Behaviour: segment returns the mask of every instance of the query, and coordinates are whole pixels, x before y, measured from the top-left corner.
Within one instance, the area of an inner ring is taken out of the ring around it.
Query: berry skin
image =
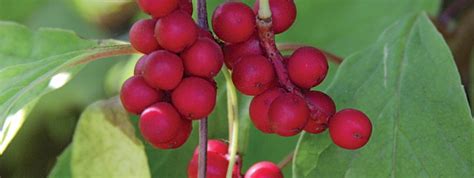
[[[353,109],[345,109],[338,112],[330,119],[329,124],[329,133],[334,143],[339,146],[346,149],[353,150],[360,148],[366,144],[370,138],[372,129],[372,125],[369,119],[363,112]]]
[[[308,102],[313,105],[317,112],[313,113],[310,114],[310,119],[316,121],[316,123],[321,124],[327,124],[328,120],[336,113],[336,106],[334,102],[331,98],[331,97],[322,92],[318,91],[311,91],[305,94],[305,95],[307,102]]]
[[[200,38],[189,48],[182,53],[181,56],[183,60],[184,66],[186,71],[193,75],[206,78],[212,78],[217,75],[221,68],[223,64],[223,55],[220,46],[212,40],[207,38]]]
[[[321,83],[325,78],[328,71],[328,63],[325,56],[322,52],[315,48],[311,47],[303,47],[296,50],[289,59],[287,64],[289,77],[294,83],[300,87],[307,89],[311,88]]]
[[[214,38],[210,32],[211,31],[206,30],[202,28],[198,28],[198,38],[207,38],[214,41]]]
[[[270,120],[268,116],[269,110],[271,104],[275,99],[281,95],[285,94],[284,93],[283,89],[279,88],[273,88],[267,90],[261,94],[253,98],[251,102],[249,107],[249,111],[250,117],[252,121],[256,128],[265,133],[273,133],[273,129],[272,131],[271,126]]]
[[[279,167],[273,163],[271,162],[265,161],[261,161],[263,162],[259,162],[251,166],[246,173],[244,178],[283,178],[283,175]]]
[[[159,18],[167,15],[173,11],[177,8],[179,4],[179,0],[137,0],[140,7],[144,12],[151,15],[155,18]]]
[[[194,43],[197,38],[198,29],[191,16],[181,11],[176,11],[158,20],[155,27],[155,36],[157,40],[161,47],[168,50],[176,53],[180,52]]]
[[[295,135],[301,132],[306,125],[309,117],[309,110],[306,103],[304,99],[294,94],[289,93],[280,96],[274,100],[270,106],[269,112],[269,116],[273,131],[281,136],[286,136],[286,137]]]
[[[181,147],[187,140],[189,137],[191,133],[192,129],[192,122],[189,120],[184,120],[183,119],[184,123],[176,136],[176,137],[171,140],[171,141],[164,143],[157,144],[156,147],[163,149],[173,149]]]
[[[274,33],[277,34],[281,33],[287,30],[294,22],[296,18],[297,13],[296,6],[293,0],[269,0],[271,12],[272,12],[272,19],[273,25],[272,25]],[[254,9],[253,9],[256,14],[258,13],[259,5],[259,1],[256,1],[254,5]]]
[[[226,176],[227,169],[229,162],[226,158],[218,153],[214,152],[207,152],[207,163],[206,174],[206,178],[225,178]],[[188,178],[197,178],[198,176],[198,154],[197,154],[195,155],[194,155],[188,167]]]
[[[223,49],[224,57],[224,61],[227,67],[227,68],[232,69],[235,64],[239,61],[242,56],[253,55],[262,55],[265,53],[260,45],[260,42],[257,34],[253,34],[247,41],[239,43],[226,45]]]
[[[138,115],[149,106],[161,100],[162,95],[161,91],[153,89],[151,86],[149,86],[141,76],[133,76],[125,81],[122,86],[120,95],[121,101],[124,107],[128,112],[133,113]]]
[[[222,156],[226,156],[228,152],[228,147],[227,143],[224,142],[220,140],[208,140],[207,147],[207,152],[213,152],[221,154]],[[195,150],[193,156],[197,156],[199,152],[199,145]]]
[[[134,49],[145,54],[148,54],[152,52],[161,48],[158,43],[158,42],[154,36],[154,30],[156,22],[156,20],[150,19],[144,19],[138,21],[134,23],[130,30],[129,34],[129,38],[130,42]]]
[[[183,76],[184,70],[183,64],[181,59],[176,55],[172,53],[168,52],[164,50],[160,50],[152,53],[148,55],[148,60],[145,67],[144,73],[143,75],[148,84],[155,88],[159,88],[165,90],[171,90],[178,86]]]
[[[182,11],[186,12],[187,14],[192,15],[193,13],[193,7],[192,0],[180,0],[179,3],[178,8]]]
[[[237,43],[246,41],[254,33],[255,25],[255,15],[250,7],[245,4],[241,2],[225,2],[218,6],[215,10],[212,17],[212,26],[214,31],[219,38],[224,41],[230,43]]]
[[[215,106],[216,102],[216,87],[208,81],[198,77],[189,77],[184,79],[179,85],[172,93],[172,102],[181,114],[188,119],[195,120],[201,119],[209,115],[213,110]]]
[[[327,129],[327,125],[325,124],[320,124],[318,123],[314,120],[309,119],[305,127],[304,126],[304,131],[314,134],[318,134],[321,133]]]
[[[135,65],[134,71],[134,75],[143,75],[145,66],[146,66],[147,60],[148,60],[147,55],[143,55],[143,56],[139,58],[139,59]]]
[[[232,74],[232,78],[233,82],[238,90],[244,94],[253,96],[260,94],[269,88],[270,88],[273,83],[275,77],[275,73],[272,65],[268,59],[263,56],[259,55],[253,55],[251,56],[246,56],[242,57],[240,61],[234,66]]]
[[[171,104],[164,102],[160,102],[151,106],[144,110],[140,117],[139,123],[139,127],[142,134],[145,139],[150,143],[156,147],[159,147],[159,144],[165,143],[169,142],[176,137],[183,127],[186,121],[182,119],[178,112],[176,110]]]

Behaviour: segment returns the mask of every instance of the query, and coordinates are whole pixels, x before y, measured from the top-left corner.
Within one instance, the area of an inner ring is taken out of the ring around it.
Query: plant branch
[[[199,121],[200,128],[199,131],[199,147],[198,170],[198,178],[206,178],[207,162],[207,153],[208,131],[208,122],[207,118],[204,118]],[[199,27],[207,31],[209,30],[207,10],[207,7],[206,0],[198,0],[197,6],[198,12],[198,23]]]
[[[230,156],[229,159],[229,165],[227,171],[226,177],[228,178],[232,178],[232,175],[235,163],[237,158],[238,146],[239,123],[238,114],[238,102],[237,93],[235,88],[232,82],[229,70],[225,68],[225,69],[222,71],[226,80],[227,98],[227,106],[229,125],[229,140],[230,142],[229,151],[228,151]]]
[[[285,156],[283,160],[278,163],[278,167],[281,169],[282,169],[288,165],[292,160],[294,156],[294,151],[292,151],[286,156]]]
[[[293,43],[277,43],[277,48],[281,51],[293,51],[299,48],[309,46],[309,45]],[[319,48],[317,49],[319,50],[325,54],[327,58],[328,58],[334,62],[338,64],[342,63],[343,59],[343,58],[336,55],[332,53]]]
[[[104,51],[97,53],[93,55],[88,56],[80,60],[73,63],[69,64],[69,66],[76,66],[82,64],[88,63],[96,60],[111,57],[125,55],[138,54],[139,52],[134,49],[133,48],[130,44],[123,44],[119,45],[116,45],[104,47],[97,47],[100,48],[104,48],[104,49]],[[110,48],[112,48],[109,50],[105,50],[105,49]]]

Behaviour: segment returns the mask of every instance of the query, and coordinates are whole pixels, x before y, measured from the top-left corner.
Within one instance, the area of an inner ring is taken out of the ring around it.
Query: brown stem
[[[100,52],[86,57],[76,62],[70,64],[69,66],[74,66],[91,62],[99,59],[116,56],[124,55],[128,55],[138,53],[130,44],[121,44],[123,45],[118,45],[103,47],[97,47],[99,48],[103,48],[104,50]],[[112,49],[110,50],[105,50],[107,49]]]
[[[293,43],[277,43],[277,48],[281,51],[293,51],[299,48],[309,46],[309,45]],[[328,58],[334,62],[338,64],[342,63],[343,60],[342,57],[340,57],[332,53],[319,48],[317,49],[321,51],[326,55],[327,59]]]
[[[288,165],[292,160],[294,156],[294,151],[291,151],[283,160],[278,163],[278,167],[281,169],[282,169]]]

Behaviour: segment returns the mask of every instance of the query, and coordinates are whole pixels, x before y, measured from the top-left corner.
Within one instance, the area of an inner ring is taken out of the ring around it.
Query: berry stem
[[[299,48],[309,46],[309,45],[293,43],[277,43],[277,48],[281,51],[293,51]],[[321,51],[326,55],[327,59],[328,58],[337,64],[338,64],[342,63],[343,59],[343,58],[336,55],[332,53],[319,48],[317,49]]]
[[[294,151],[291,151],[283,160],[278,163],[278,167],[281,169],[282,169],[288,165],[293,159],[294,155]]]
[[[228,178],[232,178],[233,169],[235,164],[238,148],[239,123],[238,114],[238,104],[237,93],[230,76],[230,73],[228,69],[227,69],[222,70],[222,71],[226,80],[227,98],[228,122],[229,120],[229,140],[230,144],[229,149],[229,164],[226,177]]]
[[[198,178],[206,178],[207,157],[207,153],[208,131],[208,123],[207,118],[204,118],[199,121],[200,126],[199,133],[199,144],[200,150],[199,148],[198,168]],[[208,20],[207,7],[206,0],[198,0],[197,6],[198,12],[198,23],[199,27],[208,31],[209,29]]]

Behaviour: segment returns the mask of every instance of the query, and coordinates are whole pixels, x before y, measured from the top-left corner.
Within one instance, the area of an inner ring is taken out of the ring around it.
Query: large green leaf
[[[135,137],[135,131],[133,126],[130,122],[127,112],[122,107],[117,97],[106,101],[100,101],[89,106],[83,113],[76,128],[72,144],[65,150],[59,158],[49,177],[145,177],[150,177],[150,173],[144,147],[139,139]]]
[[[344,150],[331,143],[327,133],[319,135],[306,134],[301,137],[294,162],[293,173],[294,177],[473,177],[474,158],[472,152],[474,143],[472,138],[473,121],[461,82],[449,49],[426,15],[422,14],[417,16],[411,16],[398,21],[385,31],[373,46],[346,59],[340,67],[333,83],[327,91],[335,100],[339,109],[351,107],[362,110],[370,117],[373,124],[373,130],[372,137],[366,146],[356,151]]]
[[[24,107],[39,97],[46,93],[62,86],[68,81],[82,68],[84,64],[100,57],[111,56],[121,51],[125,51],[130,48],[128,45],[120,45],[115,41],[97,41],[81,39],[72,32],[56,29],[41,29],[35,32],[30,31],[26,27],[10,22],[0,22],[0,121],[0,154],[3,152],[17,131],[21,126],[28,112]]]

